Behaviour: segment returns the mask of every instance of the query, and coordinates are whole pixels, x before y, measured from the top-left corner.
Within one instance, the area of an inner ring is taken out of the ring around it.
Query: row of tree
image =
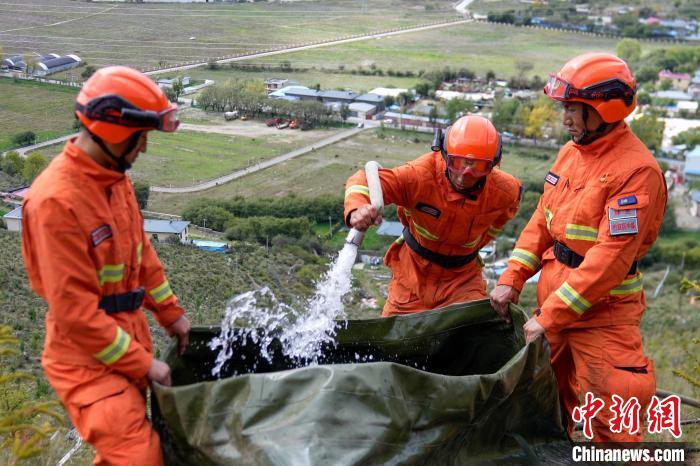
[[[22,158],[16,151],[8,151],[4,157],[0,156],[0,170],[10,176],[20,179],[25,182],[30,183],[47,167],[50,160],[39,152],[33,152],[28,155],[26,159]]]

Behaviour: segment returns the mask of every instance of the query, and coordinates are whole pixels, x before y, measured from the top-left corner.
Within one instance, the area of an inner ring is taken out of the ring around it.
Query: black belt
[[[584,259],[584,257],[575,252],[562,243],[554,240],[554,255],[558,261],[572,268],[578,268]],[[627,275],[632,275],[637,273],[637,261],[634,261]]]
[[[124,293],[120,293],[104,296],[100,299],[99,308],[103,309],[108,314],[138,310],[142,306],[145,295],[145,291],[143,287],[138,288]]]
[[[408,227],[404,227],[403,233],[403,237],[407,245],[420,256],[445,268],[455,268],[463,266],[469,263],[478,256],[479,251],[477,250],[470,254],[465,256],[450,256],[437,253],[426,248],[419,244],[409,231]]]

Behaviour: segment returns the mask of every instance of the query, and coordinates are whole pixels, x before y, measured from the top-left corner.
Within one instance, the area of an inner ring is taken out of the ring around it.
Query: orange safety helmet
[[[449,171],[459,174],[465,173],[479,177],[487,175],[501,161],[502,151],[501,137],[492,123],[484,117],[475,115],[468,115],[460,118],[448,128],[444,137],[438,129],[432,148],[435,151],[441,151]]]
[[[176,111],[178,105],[170,103],[166,95],[149,77],[134,69],[122,66],[112,66],[99,69],[86,81],[76,99],[76,114],[83,125],[93,136],[109,143],[116,144],[125,141],[136,133],[155,129],[168,132],[174,132],[179,124]]]
[[[568,61],[557,74],[551,74],[548,82],[544,88],[544,93],[554,100],[582,102],[594,108],[606,123],[613,123],[622,120],[632,112],[636,106],[636,82],[627,64],[621,59],[612,54],[592,52],[580,55]]]

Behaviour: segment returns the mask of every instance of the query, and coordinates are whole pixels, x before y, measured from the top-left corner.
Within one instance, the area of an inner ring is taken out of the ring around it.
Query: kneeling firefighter
[[[85,83],[77,97],[76,114],[82,125],[79,135],[67,142],[63,150],[34,182],[23,204],[23,255],[32,288],[49,303],[42,363],[47,378],[61,400],[80,436],[96,448],[95,465],[159,465],[163,463],[159,439],[146,418],[146,391],[150,382],[170,385],[170,369],[167,364],[154,358],[149,326],[143,308],[149,309],[170,335],[178,336],[181,353],[187,344],[190,324],[172,291],[161,264],[144,230],[144,223],[130,178],[125,172],[147,146],[147,135],[150,130],[173,132],[178,126],[176,107],[151,79],[137,71],[126,67],[108,67],[99,70]]]
[[[397,204],[399,218],[404,227],[402,236],[390,247],[384,259],[393,274],[382,316],[413,313],[454,303],[486,298],[486,290],[479,253],[479,249],[495,238],[518,210],[521,192],[520,181],[497,168],[502,156],[501,138],[491,121],[479,116],[463,116],[444,132],[437,130],[431,152],[395,169],[381,169],[379,173],[385,204]],[[369,192],[364,171],[360,170],[349,178],[346,184],[345,216],[346,224],[361,231],[381,222],[381,216],[369,202]]]
[[[560,398],[567,413],[569,432],[573,432],[572,414],[590,392],[606,404],[593,420],[593,441],[641,441],[644,430],[615,432],[610,429],[612,398],[616,394],[627,403],[634,396],[640,404],[642,416],[655,390],[655,379],[652,362],[645,356],[639,326],[646,304],[638,262],[655,241],[663,219],[667,197],[665,181],[657,162],[647,148],[632,132],[623,119],[634,110],[636,103],[636,82],[627,64],[616,56],[603,53],[588,53],[570,59],[557,74],[553,74],[544,89],[545,94],[563,104],[563,123],[572,138],[560,151],[554,164],[544,179],[544,191],[536,210],[518,239],[506,270],[491,294],[492,306],[506,319],[508,302],[516,302],[526,280],[541,269],[537,292],[538,309],[524,327],[528,342],[543,334],[551,347],[551,360],[558,382]]]

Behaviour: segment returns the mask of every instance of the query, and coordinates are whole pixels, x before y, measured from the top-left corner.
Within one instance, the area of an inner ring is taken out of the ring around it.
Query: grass
[[[286,133],[280,131],[280,135],[269,135],[257,138],[190,131],[179,131],[172,134],[153,132],[149,136],[148,151],[139,158],[132,171],[133,180],[141,180],[157,186],[184,186],[215,178],[258,162],[304,146],[314,140],[321,139],[330,135],[324,131],[314,131],[315,137],[290,140]]]
[[[281,197],[293,193],[306,197],[315,197],[328,194],[342,195],[347,178],[370,160],[375,160],[386,167],[392,167],[414,159],[429,151],[432,135],[424,133],[404,132],[397,130],[384,130],[384,140],[380,130],[367,130],[354,137],[215,188],[198,193],[183,195],[152,193],[149,202],[149,209],[159,211],[179,214],[188,202],[196,198],[210,198],[225,199],[239,195],[246,196],[264,195],[274,197]],[[552,159],[544,160],[522,155],[531,149],[524,149],[514,146],[506,146],[504,154],[503,169],[520,177],[525,181],[531,180],[541,182]]]
[[[77,53],[90,64],[101,66],[109,64],[125,64],[138,67],[156,66],[161,62],[173,64],[194,60],[200,60],[347,36],[457,17],[449,2],[434,2],[432,11],[424,11],[422,0],[371,0],[366,14],[361,12],[361,3],[344,0],[332,0],[300,2],[263,2],[236,4],[211,3],[207,4],[88,4],[66,0],[53,0],[49,8],[44,0],[27,0],[18,5],[5,5],[0,10],[0,43],[7,53],[47,52]]]
[[[61,86],[35,83],[30,81],[17,81],[7,78],[0,78],[0,95],[2,99],[0,106],[0,152],[12,148],[15,144],[11,141],[15,135],[29,130],[36,134],[38,140],[45,140],[68,134],[73,130],[73,109],[75,97],[77,93],[77,89]]]
[[[348,69],[374,64],[385,71],[389,69],[407,71],[442,69],[447,66],[456,69],[464,67],[483,75],[489,70],[493,70],[498,78],[506,78],[517,74],[517,61],[526,61],[534,66],[529,75],[547,76],[551,72],[558,70],[568,59],[578,54],[592,50],[614,52],[618,39],[599,37],[569,32],[515,27],[495,24],[473,22],[443,28],[334,46],[325,48],[292,53],[255,61],[276,63],[287,60],[294,65],[336,67],[343,64]],[[668,45],[643,42],[642,47],[644,53]]]

